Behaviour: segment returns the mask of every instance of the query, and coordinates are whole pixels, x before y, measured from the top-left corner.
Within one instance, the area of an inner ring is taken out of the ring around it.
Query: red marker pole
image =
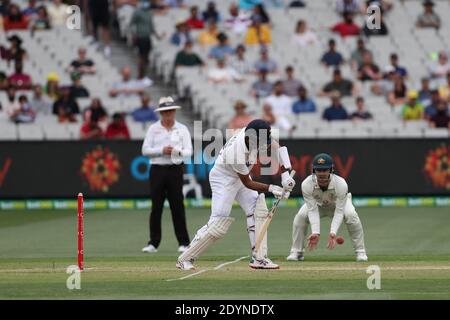
[[[80,193],[78,195],[78,266],[80,270],[83,270],[84,262],[83,242],[84,240],[84,227],[83,229],[84,220],[83,195],[84,194]]]

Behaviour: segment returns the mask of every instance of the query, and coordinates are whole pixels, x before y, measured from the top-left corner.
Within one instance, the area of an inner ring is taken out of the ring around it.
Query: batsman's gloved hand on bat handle
[[[281,174],[282,181],[282,185],[283,189],[291,193],[296,184],[294,179],[293,179],[288,171],[286,171]]]
[[[268,191],[272,193],[276,199],[280,199],[285,197],[284,196],[285,191],[282,187],[270,184],[269,187]]]

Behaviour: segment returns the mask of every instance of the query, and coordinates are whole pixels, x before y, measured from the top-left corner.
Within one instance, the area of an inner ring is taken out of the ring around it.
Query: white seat
[[[21,124],[17,126],[19,140],[43,140],[44,138],[44,134],[41,127],[39,125],[33,124]]]
[[[428,128],[424,130],[424,136],[427,138],[449,138],[450,136],[449,129],[443,128]]]

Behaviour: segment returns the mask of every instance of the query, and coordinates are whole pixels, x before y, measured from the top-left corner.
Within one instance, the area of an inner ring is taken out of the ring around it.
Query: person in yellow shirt
[[[402,111],[402,117],[404,121],[415,120],[419,120],[423,119],[424,109],[423,105],[417,100],[418,96],[418,92],[414,90],[410,90],[412,91],[409,91],[407,96],[408,98],[408,102],[403,106]]]
[[[208,25],[207,29],[203,31],[199,34],[198,41],[201,46],[212,46],[218,44],[218,41],[217,36],[219,32],[218,31],[217,25],[215,21],[214,20],[210,20],[208,24]]]
[[[252,24],[247,30],[244,43],[247,45],[266,45],[271,43],[271,32],[269,26],[261,23],[260,17],[254,17],[252,20]]]

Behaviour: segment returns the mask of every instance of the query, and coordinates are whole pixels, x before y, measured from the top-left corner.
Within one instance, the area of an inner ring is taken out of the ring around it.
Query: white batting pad
[[[188,261],[197,259],[209,246],[217,240],[223,237],[227,232],[230,226],[234,220],[234,218],[227,217],[223,218],[221,217],[216,219],[208,225],[206,231],[201,234],[197,233],[197,234],[188,247],[183,253],[179,256],[178,261]]]
[[[258,197],[255,208],[255,235],[259,235],[261,228],[265,221],[268,216],[268,209],[266,203],[265,196],[262,192]],[[261,243],[259,251],[255,253],[258,260],[260,260],[267,257],[268,248],[267,245],[267,231]]]

